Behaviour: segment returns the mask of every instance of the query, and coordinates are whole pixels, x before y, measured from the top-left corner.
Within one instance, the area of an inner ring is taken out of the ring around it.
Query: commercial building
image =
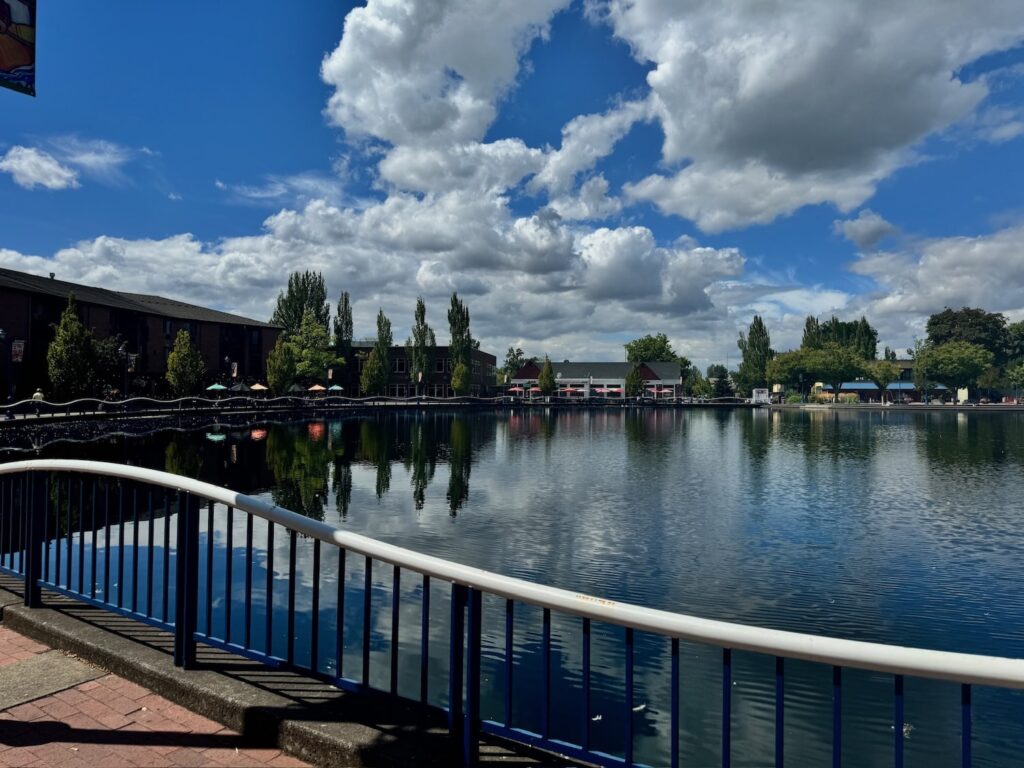
[[[635,364],[627,362],[552,362],[552,369],[556,384],[556,395],[576,396],[586,399],[593,397],[621,397],[625,395],[625,381]],[[638,365],[638,373],[643,381],[646,396],[674,397],[683,395],[679,364],[675,362],[647,362]],[[531,360],[512,376],[510,391],[522,390],[524,395],[536,388],[543,363]]]
[[[0,397],[24,398],[48,382],[46,353],[70,294],[74,294],[78,318],[100,339],[117,336],[123,341],[125,374],[134,392],[158,392],[162,384],[167,358],[179,330],[186,329],[203,358],[210,379],[239,380],[264,377],[266,358],[282,329],[271,324],[162,297],[116,291],[58,280],[52,275],[46,277],[0,268],[0,393]]]

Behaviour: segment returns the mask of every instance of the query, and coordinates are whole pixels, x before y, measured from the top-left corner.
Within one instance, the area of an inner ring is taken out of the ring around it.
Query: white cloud
[[[386,154],[378,166],[381,179],[403,190],[426,192],[473,191],[482,194],[501,194],[518,184],[526,176],[537,172],[544,161],[542,151],[528,147],[519,139],[506,139],[490,143],[473,142],[434,148],[397,147]]]
[[[86,139],[73,135],[52,138],[47,143],[62,161],[78,169],[84,174],[108,183],[124,183],[126,179],[122,171],[123,166],[129,162],[141,152],[106,140]],[[153,155],[152,150],[147,150],[144,154]]]
[[[372,0],[364,7],[352,10],[346,18],[344,36],[336,49],[323,60],[322,79],[336,89],[327,106],[328,118],[354,138],[371,137],[397,145],[411,144],[436,146],[479,141],[496,115],[496,102],[513,86],[519,67],[519,59],[534,39],[547,35],[551,15],[568,4],[569,0],[441,0],[437,2],[415,2],[411,0]]]
[[[872,250],[881,240],[898,232],[897,228],[876,213],[868,209],[863,209],[856,218],[847,220],[837,220],[833,222],[833,231],[849,240],[862,250]]]
[[[556,211],[563,219],[572,220],[601,220],[613,216],[621,211],[622,207],[621,200],[608,196],[609,184],[602,174],[589,179],[583,183],[577,193],[573,195],[567,195],[553,199],[550,203],[550,207]]]
[[[629,43],[636,59],[655,66],[648,76],[650,112],[664,129],[663,160],[670,166],[685,163],[686,167],[667,175],[653,175],[626,189],[634,199],[650,200],[664,212],[690,217],[708,232],[769,221],[809,204],[830,203],[847,212],[871,196],[878,181],[912,159],[915,143],[971,116],[989,93],[985,80],[962,82],[954,73],[983,54],[1008,48],[1024,38],[1024,19],[1017,0],[996,0],[982,4],[943,4],[940,10],[929,0],[895,3],[870,0],[842,3],[771,1],[754,4],[696,0],[683,6],[667,0],[610,0],[590,5],[592,14],[605,19],[616,35]],[[1011,123],[1001,131],[1007,136],[1014,131]]]
[[[312,200],[321,199],[333,202],[340,202],[343,198],[343,184],[336,177],[312,171],[285,176],[275,175],[267,176],[260,184],[228,184],[218,179],[214,183],[218,189],[228,192],[235,201],[274,206],[283,204],[302,205]]]
[[[50,154],[35,148],[14,145],[0,160],[0,171],[11,174],[16,184],[26,189],[41,187],[52,190],[59,190],[79,187],[77,172],[73,169],[66,167]]]

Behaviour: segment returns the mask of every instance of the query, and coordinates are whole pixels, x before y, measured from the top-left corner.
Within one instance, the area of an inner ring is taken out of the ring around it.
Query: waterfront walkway
[[[273,766],[281,768],[308,765],[276,748],[250,747],[238,733],[177,705],[143,687],[35,641],[0,625],[0,768],[59,765],[63,768],[160,766]]]

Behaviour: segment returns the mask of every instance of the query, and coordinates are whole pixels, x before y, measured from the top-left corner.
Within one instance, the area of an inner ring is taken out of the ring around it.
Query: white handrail
[[[132,480],[182,491],[247,512],[327,543],[441,580],[460,584],[491,594],[633,629],[705,644],[839,666],[998,687],[1024,688],[1024,660],[848,640],[718,621],[619,602],[534,583],[423,554],[338,529],[258,499],[186,477],[150,469],[92,461],[49,459],[0,464],[0,476],[28,471],[85,473]]]

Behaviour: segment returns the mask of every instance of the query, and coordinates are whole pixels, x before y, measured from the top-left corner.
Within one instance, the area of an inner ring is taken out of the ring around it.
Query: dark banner
[[[0,86],[35,96],[35,48],[36,26],[36,0],[0,0]]]

